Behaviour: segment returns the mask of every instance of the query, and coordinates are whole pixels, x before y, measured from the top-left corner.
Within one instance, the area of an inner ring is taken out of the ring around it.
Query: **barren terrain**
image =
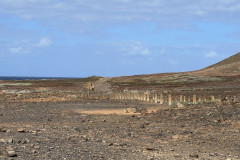
[[[103,159],[155,160],[162,159],[171,159],[232,160],[240,160],[240,125],[239,78],[240,74],[237,67],[239,62],[235,60],[240,56],[236,56],[199,71],[179,73],[168,73],[149,75],[143,75],[127,77],[116,77],[110,78],[90,77],[85,79],[65,80],[37,80],[15,81],[0,81],[0,159],[29,160],[41,159],[46,160]],[[177,106],[134,100],[120,100],[89,98],[105,94],[127,90],[150,91],[168,93],[175,95],[190,95],[195,94],[200,96],[205,95],[236,96],[236,101],[227,104],[222,102],[207,103],[194,105],[188,101],[181,106]],[[95,90],[91,91],[90,84],[95,85]]]
[[[221,106],[217,105],[205,106],[187,106],[183,108],[175,108],[163,107],[153,104],[139,104],[133,101],[106,101],[100,102],[92,101],[88,102],[82,101],[74,103],[70,102],[46,103],[6,104],[1,107],[1,112],[0,119],[1,123],[0,130],[0,150],[2,151],[10,147],[16,152],[17,157],[13,159],[105,159],[207,159],[240,159],[240,146],[239,142],[240,138],[240,105],[227,105]],[[153,107],[159,107],[159,111],[151,113],[121,114],[93,114],[79,112],[79,110],[85,111],[104,110],[123,110],[130,107],[138,109],[147,109]],[[17,132],[21,127],[24,132]],[[8,159],[7,157],[1,156],[1,159]]]

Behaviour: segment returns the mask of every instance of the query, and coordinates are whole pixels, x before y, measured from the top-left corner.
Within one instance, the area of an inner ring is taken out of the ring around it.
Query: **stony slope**
[[[124,76],[122,77],[115,77],[108,81],[114,86],[120,86],[120,88],[132,88],[139,89],[144,88],[148,89],[157,88],[166,88],[189,87],[196,87],[214,85],[214,86],[225,85],[235,85],[240,83],[236,80],[240,77],[240,53],[238,53],[220,62],[200,70],[188,72],[170,73],[151,74],[147,75]]]
[[[238,53],[226,59],[215,64],[198,71],[195,71],[195,73],[202,75],[222,76],[233,76],[240,75],[240,53]]]

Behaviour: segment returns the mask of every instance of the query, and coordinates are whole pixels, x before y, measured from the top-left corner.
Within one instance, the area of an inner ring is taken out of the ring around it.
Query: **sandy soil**
[[[21,100],[24,102],[48,102],[61,101],[65,101],[66,99],[65,98],[61,98],[52,96],[53,97],[43,98],[34,98]]]
[[[87,109],[89,110],[84,109],[86,110],[78,109],[74,110],[75,113],[85,114],[89,114],[100,115],[98,114],[105,115],[109,115],[113,114],[120,115],[139,115],[143,113],[155,113],[160,110],[166,109],[168,107],[149,107],[144,110],[139,110],[136,108],[132,108],[116,109],[95,109],[91,110]]]

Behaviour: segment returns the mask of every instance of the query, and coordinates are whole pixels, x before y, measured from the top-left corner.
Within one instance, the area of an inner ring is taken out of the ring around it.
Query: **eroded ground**
[[[158,104],[153,104],[134,101],[127,101],[107,100],[103,101],[91,100],[80,100],[82,101],[50,102],[32,102],[4,103],[0,105],[0,159],[21,159],[31,160],[40,159],[53,160],[57,159],[61,160],[65,159],[69,160],[90,159],[127,159],[131,160],[136,159],[142,160],[151,159],[214,159],[219,160],[224,159],[240,159],[240,104],[228,105],[208,105],[186,106],[182,108],[171,108],[167,106],[161,106]],[[10,158],[2,155],[7,148],[12,148],[18,156]],[[136,113],[127,113],[125,108],[134,108]],[[109,111],[107,115],[98,113],[100,110]],[[153,109],[160,108],[157,112],[149,113]],[[114,110],[119,112],[111,114]],[[88,114],[93,112],[96,114]]]

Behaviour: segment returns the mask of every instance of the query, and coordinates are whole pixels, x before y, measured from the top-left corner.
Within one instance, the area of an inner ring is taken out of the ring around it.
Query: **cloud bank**
[[[69,1],[49,0],[0,0],[0,13],[4,14],[8,14],[20,17],[27,20],[39,20],[46,25],[57,26],[67,29],[78,31],[87,31],[90,27],[91,29],[96,28],[95,24],[102,26],[112,24],[116,25],[120,23],[127,23],[147,21],[154,21],[161,27],[168,27],[176,28],[183,27],[187,28],[191,26],[193,21],[200,21],[198,20],[206,21],[227,22],[240,24],[239,20],[235,17],[240,14],[240,3],[236,0],[213,0],[211,1],[207,0],[195,1],[181,0],[183,1],[173,0],[168,1],[162,0],[107,0],[103,1],[95,0],[67,0]]]

